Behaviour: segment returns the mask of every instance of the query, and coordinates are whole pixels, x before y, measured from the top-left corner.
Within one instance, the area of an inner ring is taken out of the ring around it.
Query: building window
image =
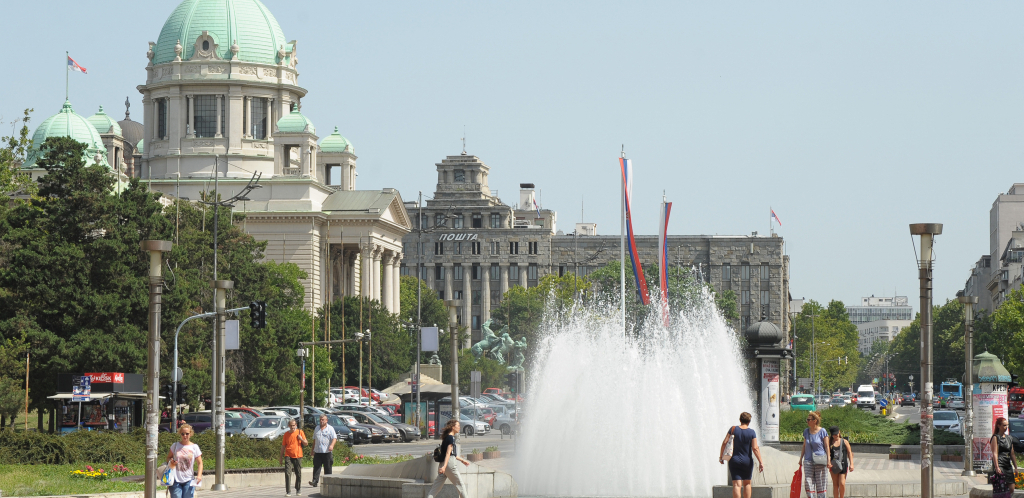
[[[473,216],[472,214],[472,228],[482,228],[482,215],[478,214],[474,214]]]
[[[498,265],[493,263],[490,267],[490,280],[495,281],[499,280],[500,278],[500,269]]]
[[[472,329],[476,330],[480,328],[480,316],[478,315],[473,315],[472,318]]]
[[[764,290],[760,291],[760,304],[763,306],[768,305],[770,302],[770,291],[768,290]]]
[[[456,169],[458,170],[454,170],[454,182],[459,183],[464,183],[465,181],[465,170],[464,170]]]
[[[456,214],[453,218],[453,228],[458,229],[462,229],[464,224],[464,215],[460,214]]]
[[[428,267],[424,266],[422,266],[420,272],[420,279],[424,281],[428,280],[428,271],[429,273]]]
[[[267,112],[269,99],[265,98],[254,97],[251,100],[252,117],[251,115],[251,134],[254,139],[264,140],[267,138],[268,124],[268,119]]]
[[[435,242],[434,245],[434,254],[437,255],[443,255],[444,253],[444,243],[442,242]]]
[[[531,241],[533,242],[528,242],[528,248],[529,254],[535,255],[538,254],[538,247],[539,243],[535,241]]]
[[[744,290],[742,291],[741,292],[741,305],[749,305],[750,303],[750,291],[748,290]]]
[[[492,289],[490,293],[491,293],[490,297],[490,301],[492,305],[496,305],[500,304],[501,299],[501,295],[500,290],[496,289]]]
[[[427,244],[423,242],[419,242],[417,245],[417,254],[420,255],[424,255],[425,253],[425,244]]]
[[[473,255],[480,255],[481,253],[481,243],[479,242],[471,242],[472,252]]]
[[[195,133],[196,137],[214,137],[218,134],[217,125],[217,95],[196,95],[194,105]],[[222,105],[220,120],[221,128],[218,133],[223,134],[225,123],[223,106]]]
[[[167,135],[168,99],[157,99],[158,129],[158,139],[166,139]]]
[[[760,280],[770,280],[770,268],[769,264],[760,264]]]
[[[438,293],[439,299],[443,300],[441,301],[445,300],[444,290],[443,289],[438,289],[437,291]]]
[[[481,299],[482,294],[480,290],[473,290],[471,294],[472,298],[472,303],[475,304],[479,304]]]
[[[403,276],[409,276],[410,274],[410,268],[404,264],[400,266],[400,275]]]
[[[731,264],[727,263],[722,265],[722,278],[723,282],[731,281],[732,277],[731,270]]]
[[[500,254],[500,242],[498,241],[491,241],[490,244],[490,254],[492,255],[496,255]]]
[[[745,281],[750,280],[750,268],[749,264],[744,263],[746,264],[741,265],[741,280]]]
[[[443,266],[439,265],[435,266],[435,280],[439,281],[443,281],[444,279],[444,270]]]
[[[474,264],[472,267],[472,279],[475,280],[480,280],[481,276],[481,268],[478,264]]]
[[[423,213],[422,217],[421,228],[425,229],[429,228],[429,215]]]
[[[527,276],[528,280],[538,280],[538,265],[532,264],[527,267]]]
[[[453,245],[453,254],[461,255],[462,254],[461,247],[461,242],[454,242]]]
[[[501,215],[498,213],[492,213],[490,216],[490,228],[501,228]]]
[[[435,221],[434,225],[437,226],[443,226],[445,223],[445,218],[444,214],[438,213],[439,214],[435,214]]]
[[[463,268],[461,265],[457,264],[453,266],[453,280],[463,280]]]
[[[456,300],[459,300],[463,299],[463,291],[461,290],[453,290],[453,294],[452,298]]]
[[[518,255],[519,253],[519,246],[518,248],[519,243],[517,242],[509,242],[509,254],[512,255]]]
[[[509,279],[513,281],[518,281],[519,277],[519,265],[513,264],[509,266]]]

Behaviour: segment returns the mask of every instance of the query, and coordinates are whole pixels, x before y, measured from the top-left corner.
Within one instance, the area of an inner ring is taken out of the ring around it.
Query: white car
[[[852,404],[852,396],[848,395],[842,395],[841,397],[844,401],[846,405]]]
[[[289,430],[289,425],[290,417],[272,416],[265,416],[254,419],[242,432],[242,435],[254,439],[274,439],[283,434]]]
[[[378,395],[379,399],[382,401],[388,399],[389,395],[388,394],[378,390],[379,389],[370,389],[371,392]]]
[[[961,423],[959,415],[954,410],[936,410],[933,414],[933,422],[935,430],[945,430],[957,434],[961,434]]]
[[[950,409],[965,409],[965,404],[964,399],[960,397],[950,397],[947,401],[946,406]]]
[[[358,391],[355,389],[346,388],[344,390],[343,399],[340,403],[346,403],[350,400],[354,402],[359,402],[360,398]]]
[[[477,435],[486,435],[490,430],[490,426],[488,423],[478,420],[474,421],[469,417],[465,411],[460,410],[460,419],[463,434],[468,436]]]

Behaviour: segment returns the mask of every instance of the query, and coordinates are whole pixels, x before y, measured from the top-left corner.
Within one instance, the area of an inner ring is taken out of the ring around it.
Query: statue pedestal
[[[420,370],[421,376],[429,377],[441,383],[442,370],[442,366],[438,364],[420,364]],[[416,370],[411,371],[403,374],[400,380],[403,381],[409,381],[413,376]]]

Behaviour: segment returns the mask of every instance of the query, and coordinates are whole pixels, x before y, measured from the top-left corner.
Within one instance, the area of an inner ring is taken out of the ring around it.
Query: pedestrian
[[[279,465],[283,463],[284,467],[286,490],[286,496],[291,496],[291,475],[294,471],[295,477],[295,496],[301,495],[300,489],[302,461],[303,456],[301,447],[306,445],[307,441],[303,432],[298,430],[296,421],[292,418],[289,422],[289,431],[282,436],[282,446],[279,461]]]
[[[1008,433],[1008,422],[1006,418],[1000,417],[996,419],[994,431],[990,441],[992,452],[993,467],[994,471],[988,478],[989,482],[993,487],[992,498],[1008,498],[1013,495],[1014,485],[1014,477],[1017,470],[1016,457],[1011,438]]]
[[[834,498],[844,498],[845,494],[846,477],[848,473],[854,471],[852,448],[847,440],[841,436],[841,432],[838,426],[831,426],[829,430],[830,435],[829,440],[830,459],[831,463],[830,472],[833,484],[833,494]]]
[[[806,420],[808,426],[804,431],[803,436],[804,440],[802,447],[800,460],[803,466],[804,487],[808,498],[825,498],[827,490],[827,478],[828,470],[831,466],[829,453],[826,449],[828,435],[826,430],[820,426],[821,418],[817,412],[809,411]]]
[[[337,435],[333,427],[329,425],[327,415],[322,414],[319,419],[319,424],[314,431],[313,464],[313,475],[309,485],[314,488],[318,486],[321,468],[323,467],[325,475],[331,475],[333,462],[333,450],[337,440]]]
[[[445,425],[442,431],[442,440],[441,451],[445,458],[439,467],[439,474],[428,493],[427,498],[433,498],[438,495],[446,480],[450,480],[461,498],[468,498],[459,472],[455,460],[468,467],[469,462],[458,455],[458,449],[456,443],[456,435],[460,433],[461,427],[458,419],[452,418]]]
[[[202,453],[198,445],[191,442],[190,438],[194,431],[190,425],[182,424],[178,430],[180,441],[172,444],[167,457],[167,463],[172,470],[171,474],[172,482],[167,486],[171,498],[193,498],[195,489],[201,484],[203,471]]]
[[[732,482],[733,498],[745,498],[751,498],[752,486],[751,482],[753,469],[753,460],[751,454],[757,457],[759,473],[764,471],[763,462],[759,449],[755,430],[748,428],[752,417],[749,412],[742,412],[739,417],[740,425],[731,427],[724,440],[719,453],[723,454],[730,437],[733,437],[733,452],[728,464],[729,473]],[[723,465],[724,461],[720,458],[719,462]]]

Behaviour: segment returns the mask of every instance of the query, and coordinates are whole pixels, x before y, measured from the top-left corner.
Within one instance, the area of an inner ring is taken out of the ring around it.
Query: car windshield
[[[1012,432],[1024,432],[1024,420],[1010,420],[1009,423],[1009,430]]]
[[[264,429],[273,428],[277,428],[281,426],[281,422],[283,419],[276,417],[267,417],[265,418],[258,418],[254,420],[250,427],[253,428],[259,428]]]
[[[844,402],[843,398],[839,397],[835,397],[837,398],[832,398],[831,402],[836,403],[842,403]]]
[[[328,425],[333,426],[345,425],[343,421],[336,415],[334,415],[328,414],[327,416],[326,414]]]
[[[953,421],[958,420],[958,416],[953,412],[940,412],[934,412],[934,420],[947,420],[947,421],[951,420]]]
[[[375,414],[368,413],[364,413],[365,416],[374,422],[381,423],[385,423],[383,419],[379,416]]]
[[[863,391],[858,393],[858,397],[873,397],[875,393],[871,392]]]
[[[395,424],[400,422],[394,418],[390,416],[382,415],[375,415],[379,418],[388,423]]]
[[[812,403],[812,398],[809,396],[796,396],[798,397],[793,397],[791,403],[794,404],[808,404]]]
[[[244,428],[245,424],[245,420],[241,418],[231,418],[225,420],[225,428],[235,428],[239,429]]]
[[[349,415],[342,415],[338,417],[347,425],[354,425],[358,424],[358,421],[353,417]]]

